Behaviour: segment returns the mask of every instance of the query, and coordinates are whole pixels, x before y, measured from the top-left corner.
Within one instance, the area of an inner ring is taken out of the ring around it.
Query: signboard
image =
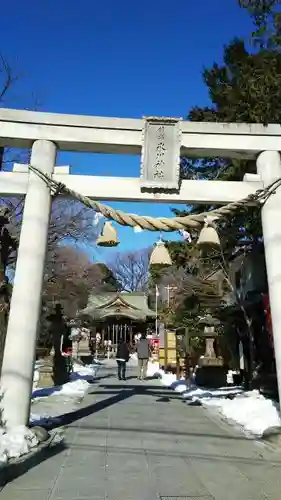
[[[141,162],[141,189],[144,190],[146,189],[158,191],[165,190],[179,190],[180,158],[181,136],[181,120],[172,118],[158,118],[150,117],[145,119],[143,131],[143,140]]]

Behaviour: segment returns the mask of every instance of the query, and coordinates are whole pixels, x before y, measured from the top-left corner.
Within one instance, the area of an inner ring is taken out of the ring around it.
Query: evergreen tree
[[[252,38],[255,44],[261,48],[278,48],[281,44],[281,4],[280,0],[238,0],[240,7],[247,9],[253,21],[256,30],[252,34]]]
[[[247,10],[252,19],[254,27],[250,42],[236,38],[223,48],[223,64],[214,63],[210,68],[205,68],[203,72],[203,80],[208,89],[211,102],[210,106],[204,107],[195,106],[190,110],[187,118],[191,121],[212,122],[258,123],[266,126],[270,123],[281,123],[281,0],[238,0],[240,7]],[[220,221],[218,227],[222,245],[223,253],[226,263],[240,244],[251,247],[260,242],[262,238],[259,209],[250,207],[235,213],[230,220]],[[198,179],[242,181],[245,173],[256,173],[256,162],[252,160],[243,160],[224,158],[210,158],[198,159],[182,158],[181,165],[182,178],[191,179]],[[199,206],[187,206],[185,211],[173,210],[176,215],[183,215],[205,211],[216,207]],[[193,321],[191,311],[187,310],[185,302],[181,311],[176,311],[181,315],[181,319],[186,322]],[[174,261],[182,264],[184,251],[184,244],[177,253],[176,243],[169,243],[175,246]],[[204,264],[205,268],[214,268],[215,263],[220,264],[220,257],[212,255]],[[196,244],[185,245],[188,257],[192,251],[196,252]],[[202,267],[202,259],[198,259],[198,267]],[[200,314],[202,309],[199,304]]]
[[[281,23],[280,0],[238,0],[241,7],[247,9],[253,21],[254,29],[251,39],[252,43],[249,49],[244,40],[234,39],[224,47],[223,64],[214,63],[210,68],[205,68],[203,72],[203,79],[208,89],[211,102],[209,107],[193,107],[188,114],[188,120],[193,121],[220,122],[259,123],[266,125],[270,123],[281,123]],[[241,181],[245,173],[256,173],[256,162],[252,160],[242,160],[223,158],[217,158],[195,159],[183,158],[181,164],[182,177],[187,179],[194,178],[200,179]],[[253,245],[260,241],[262,236],[260,220],[260,212],[258,208],[247,208],[234,215],[230,221],[223,221],[219,226],[220,233],[226,258],[230,255],[239,242],[244,244]],[[173,210],[176,215],[184,215],[188,213],[198,213],[215,207],[199,206],[188,206],[185,211]]]

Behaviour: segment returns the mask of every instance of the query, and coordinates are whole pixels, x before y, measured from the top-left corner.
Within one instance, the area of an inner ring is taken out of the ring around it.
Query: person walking
[[[126,364],[129,360],[130,354],[128,346],[125,340],[121,339],[118,342],[117,349],[116,358],[118,370],[118,379],[121,380],[126,380]]]
[[[137,352],[138,360],[139,374],[138,379],[141,380],[145,379],[147,374],[148,361],[150,356],[150,349],[149,342],[147,338],[145,333],[142,333],[137,345]]]

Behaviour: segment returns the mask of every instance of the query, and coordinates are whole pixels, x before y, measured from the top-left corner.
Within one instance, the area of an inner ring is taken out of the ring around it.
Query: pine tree
[[[270,123],[281,123],[281,23],[280,0],[238,0],[241,7],[247,9],[253,21],[254,30],[251,36],[252,45],[248,48],[244,40],[236,38],[224,47],[222,64],[215,63],[209,68],[205,68],[203,72],[203,80],[208,89],[212,105],[208,107],[194,107],[189,111],[188,120],[193,121],[255,123],[260,123],[266,125]],[[252,160],[242,160],[223,158],[192,159],[183,158],[181,164],[182,177],[187,179],[194,178],[200,179],[241,181],[245,173],[256,173],[256,162]],[[239,241],[251,245],[255,244],[260,241],[262,236],[259,209],[247,208],[238,213],[229,221],[223,222],[219,228],[227,258]],[[188,206],[185,211],[173,210],[176,215],[182,215],[192,212],[196,213],[214,208],[202,206]]]

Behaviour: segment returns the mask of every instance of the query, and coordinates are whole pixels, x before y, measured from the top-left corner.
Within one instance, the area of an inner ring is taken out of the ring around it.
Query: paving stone
[[[72,449],[71,453],[66,461],[66,465],[71,468],[78,467],[84,467],[88,464],[93,464],[101,467],[105,465],[106,455],[106,451],[104,447],[92,451],[84,450],[83,454],[80,449]]]
[[[145,500],[238,500],[280,500],[281,476],[281,455],[255,441],[247,439],[236,429],[223,422],[214,414],[201,407],[192,407],[183,402],[179,395],[168,391],[156,381],[147,381],[141,383],[134,379],[120,383],[115,377],[116,368],[114,364],[114,368],[103,369],[103,375],[83,401],[79,408],[81,418],[72,422],[66,433],[67,450],[59,456],[50,457],[7,485],[1,492],[1,500]],[[130,368],[128,376],[135,372]]]
[[[22,490],[20,491],[16,489],[10,488],[8,490],[6,486],[1,492],[1,500],[50,500],[51,490],[45,490],[47,491],[42,490],[38,491],[39,490]]]
[[[62,492],[62,497],[60,492],[58,497],[57,494],[56,494],[49,499],[50,500],[65,500],[67,497],[67,500],[107,500],[107,499],[105,495],[100,496],[98,493],[93,492],[89,493],[87,496],[77,496],[78,495],[72,492]],[[75,495],[75,496],[71,496],[71,495]]]
[[[78,500],[82,498],[103,498],[105,495],[105,489],[106,485],[105,482],[102,484],[96,484],[93,479],[92,481],[88,480],[81,480],[77,479],[75,483],[68,483],[70,484],[62,483],[58,484],[58,485],[54,491],[53,498],[60,498],[64,500],[72,497]]]
[[[224,460],[218,461],[214,461],[201,459],[192,459],[193,470],[213,497],[217,500],[237,500],[237,498],[252,500],[265,500],[265,496],[261,491],[257,483],[248,480],[239,470],[234,463],[229,463]]]
[[[268,463],[266,467],[263,463],[246,463],[241,462],[237,466],[240,471],[250,482],[255,484],[262,494],[264,494],[266,499],[275,500],[280,500],[281,482],[280,465],[276,467],[276,465],[271,465]]]
[[[38,474],[28,474],[21,476],[17,478],[12,481],[12,486],[14,490],[24,491],[27,490],[42,490],[51,491],[55,484],[57,476],[57,471],[53,470],[49,471],[45,469],[43,475],[42,473]],[[3,491],[5,491],[5,487]]]

